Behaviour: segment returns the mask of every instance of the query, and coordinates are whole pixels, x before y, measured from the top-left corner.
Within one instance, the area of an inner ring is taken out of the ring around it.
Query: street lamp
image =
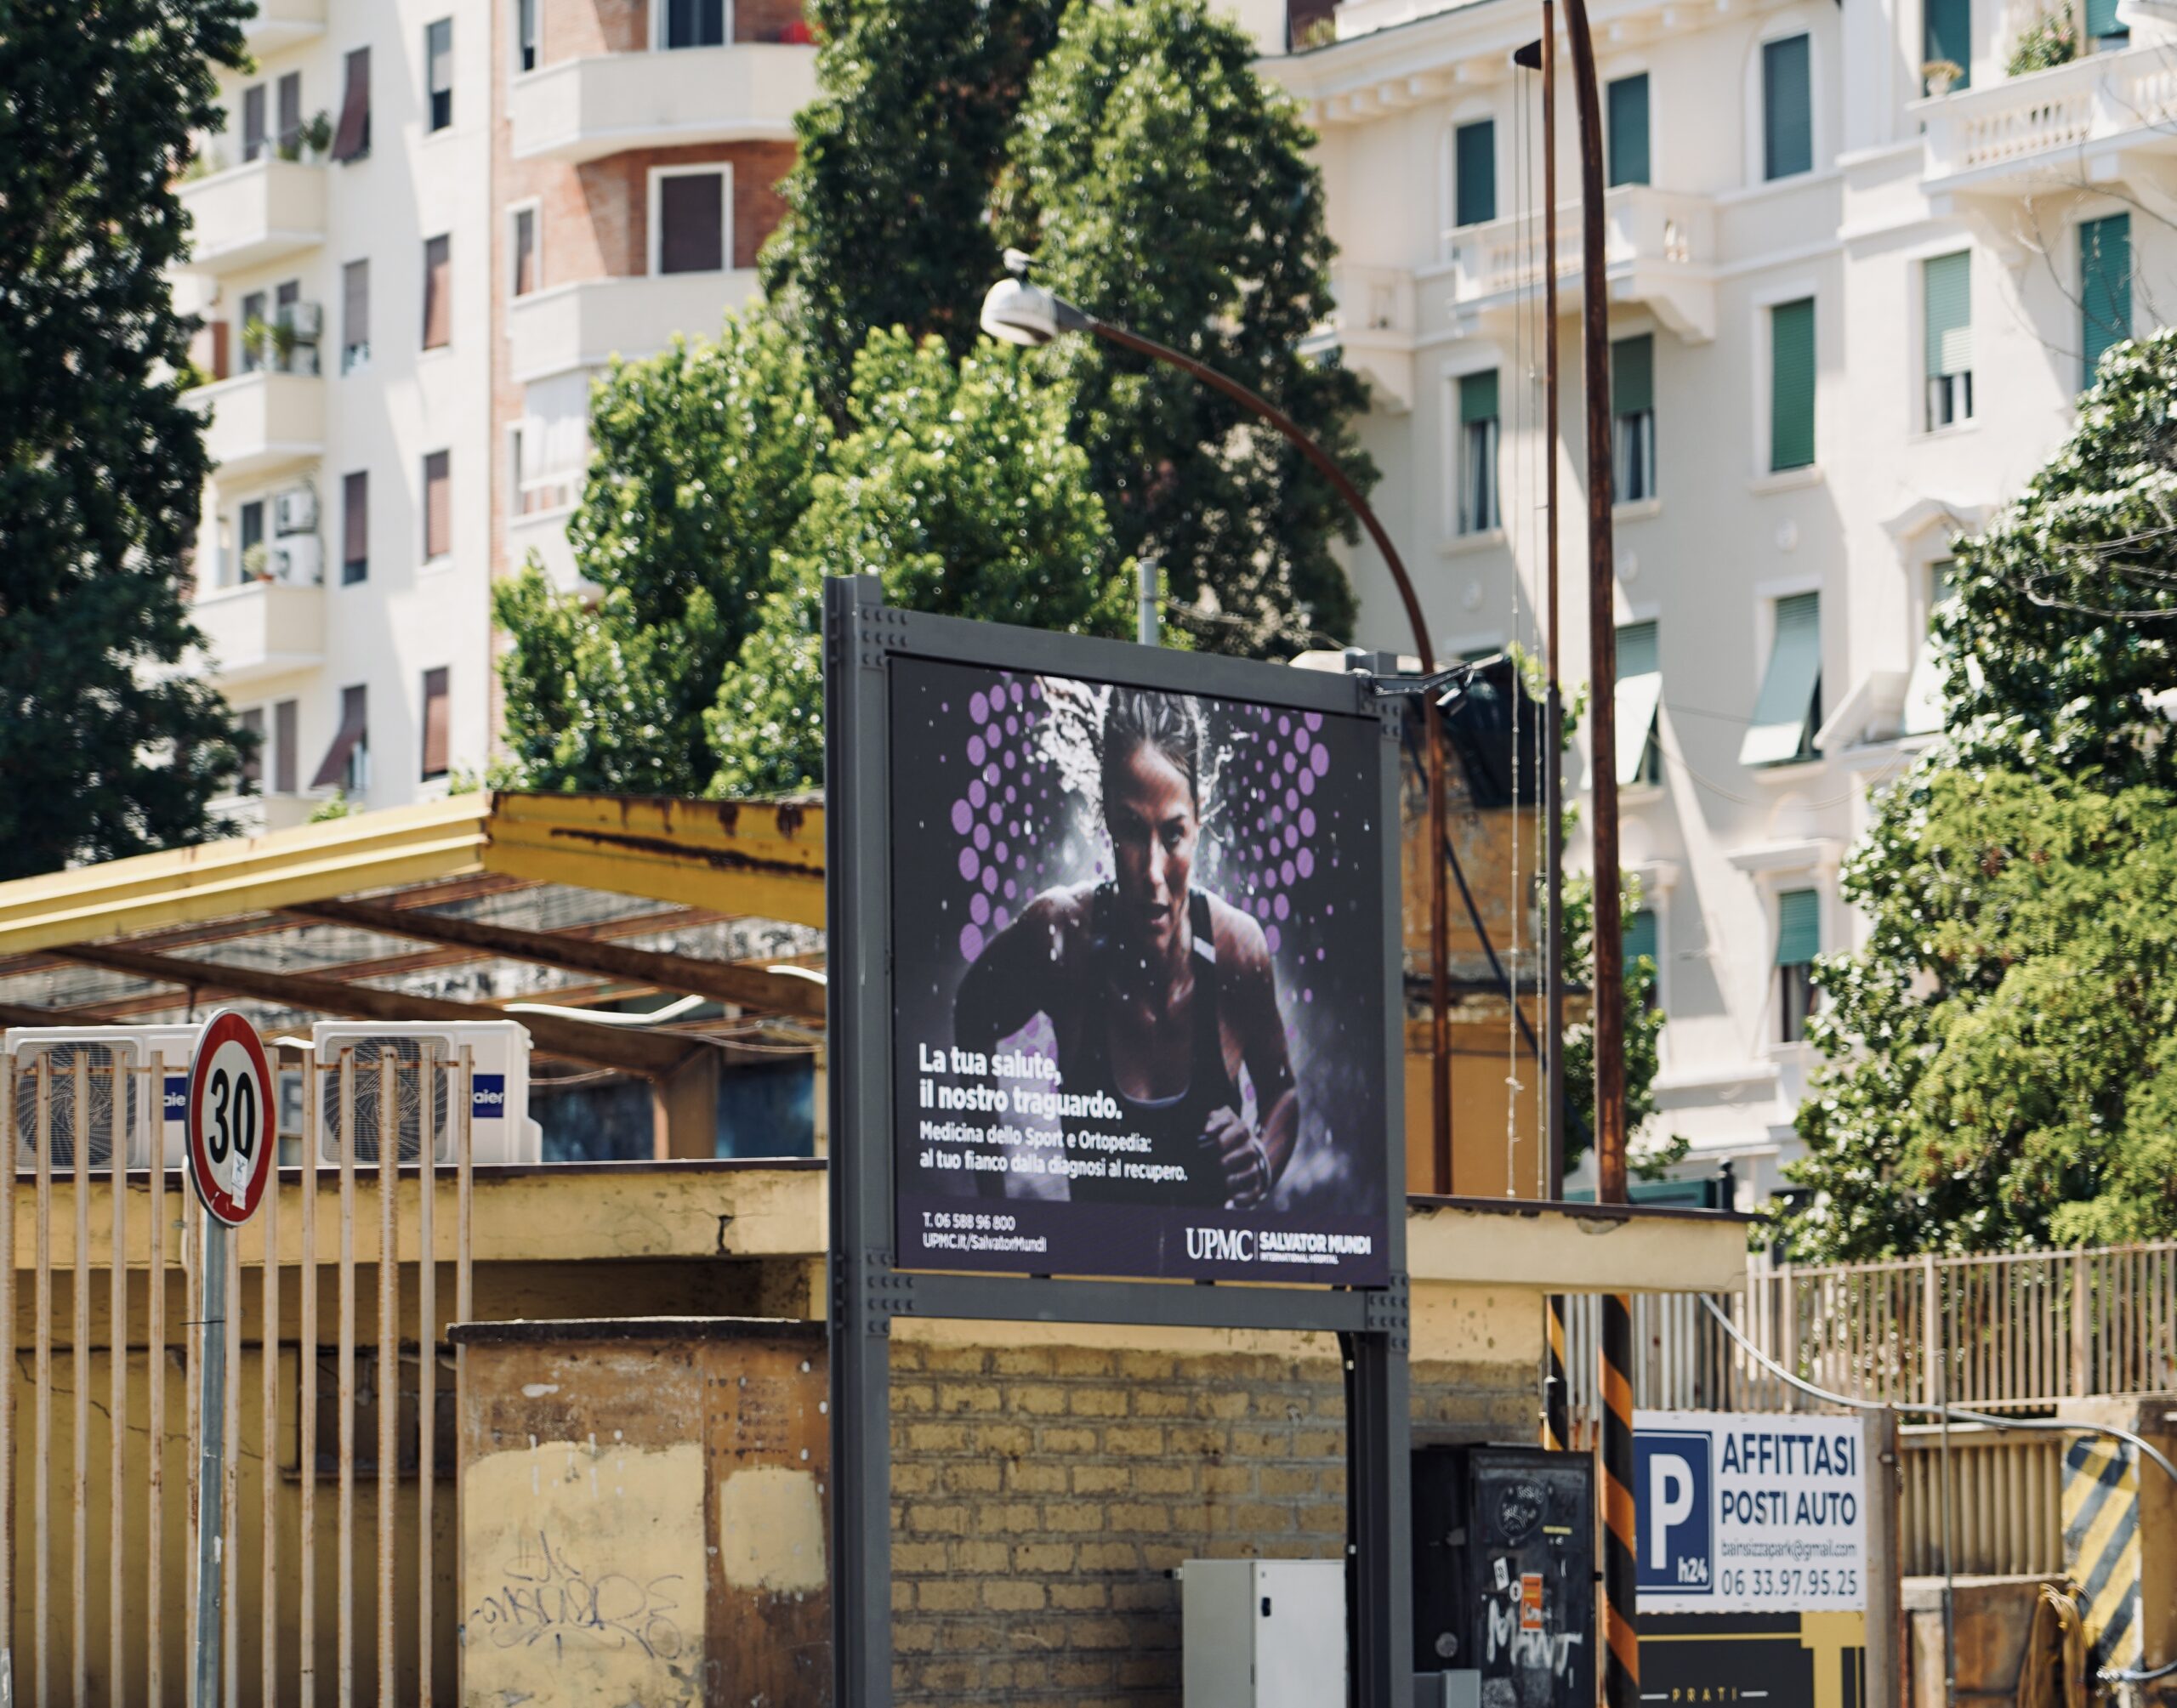
[[[1064,332],[1085,332],[1125,349],[1179,368],[1270,423],[1326,478],[1357,517],[1386,563],[1403,603],[1423,674],[1433,675],[1436,667],[1426,621],[1402,559],[1366,498],[1332,458],[1291,417],[1246,386],[1168,346],[1091,314],[1029,279],[1030,257],[1009,248],[1004,257],[1008,275],[992,286],[983,302],[980,325],[992,338],[1026,348],[1043,347]],[[1448,921],[1446,861],[1447,806],[1444,758],[1438,717],[1426,715],[1426,761],[1430,847],[1430,943],[1434,1185],[1440,1194],[1452,1190]]]

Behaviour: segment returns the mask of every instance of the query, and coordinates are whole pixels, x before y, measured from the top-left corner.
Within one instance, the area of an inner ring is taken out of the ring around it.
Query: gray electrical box
[[[1184,1708],[1322,1708],[1347,1700],[1346,1593],[1344,1562],[1235,1560],[1188,1560],[1181,1565]]]

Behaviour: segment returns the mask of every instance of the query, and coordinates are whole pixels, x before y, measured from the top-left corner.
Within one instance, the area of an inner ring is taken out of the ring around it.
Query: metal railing
[[[166,1061],[143,1065],[0,1057],[13,1166],[0,1169],[0,1302],[14,1368],[0,1406],[0,1473],[13,1493],[0,1559],[0,1645],[17,1703],[157,1704],[185,1695],[194,1639],[194,1515],[206,1497],[223,1501],[230,1560],[224,1633],[225,1705],[422,1703],[454,1694],[453,1622],[435,1612],[452,1600],[458,1528],[441,1524],[439,1474],[451,1477],[452,1442],[439,1426],[441,1399],[459,1402],[462,1357],[441,1347],[445,1323],[472,1314],[471,1056],[465,1048],[452,1061],[304,1062],[299,1157],[274,1175],[256,1217],[229,1242],[228,1319],[202,1321],[203,1213],[179,1162],[167,1160]],[[198,1372],[207,1331],[227,1336],[226,1475],[210,1495],[197,1485]],[[357,1132],[356,1104],[375,1099],[375,1131]],[[441,1263],[452,1267],[452,1316],[442,1311]]]
[[[2060,1503],[2065,1436],[2051,1433],[2023,1433],[1958,1424],[1950,1430],[1953,1573],[1961,1575],[2056,1575],[2065,1568]],[[1901,1428],[1900,1569],[1904,1575],[1939,1575],[1944,1569],[1941,1431],[1938,1427],[1921,1425]]]

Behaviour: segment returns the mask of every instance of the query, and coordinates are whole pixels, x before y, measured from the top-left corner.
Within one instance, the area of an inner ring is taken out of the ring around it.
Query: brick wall
[[[784,211],[778,184],[793,163],[793,146],[791,143],[746,142],[623,151],[566,172],[544,188],[544,249],[548,284],[590,277],[640,275],[647,271],[648,176],[656,167],[730,162],[733,170],[733,264],[749,267]]]
[[[1003,1702],[1179,1708],[1179,1586],[1168,1574],[1185,1558],[1200,1557],[1337,1558],[1344,1538],[1344,1400],[1339,1365],[1326,1358],[1113,1351],[1082,1347],[961,1348],[893,1341],[895,1672],[901,1704]],[[1533,1436],[1534,1376],[1521,1366],[1418,1364],[1413,1369],[1416,1433],[1437,1438],[1525,1440]]]
[[[803,20],[802,0],[732,0],[732,27],[736,43],[774,43],[786,39],[789,31]]]
[[[645,50],[650,47],[649,0],[543,0],[539,18],[539,65],[547,66],[571,59],[613,52]]]

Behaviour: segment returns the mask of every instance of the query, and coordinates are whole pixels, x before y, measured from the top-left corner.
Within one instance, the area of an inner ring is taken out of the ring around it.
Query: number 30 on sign
[[[211,1215],[230,1226],[247,1222],[260,1202],[276,1152],[276,1105],[267,1057],[253,1026],[230,1009],[216,1014],[204,1026],[191,1061],[187,1104],[187,1138],[190,1174],[201,1201]]]

